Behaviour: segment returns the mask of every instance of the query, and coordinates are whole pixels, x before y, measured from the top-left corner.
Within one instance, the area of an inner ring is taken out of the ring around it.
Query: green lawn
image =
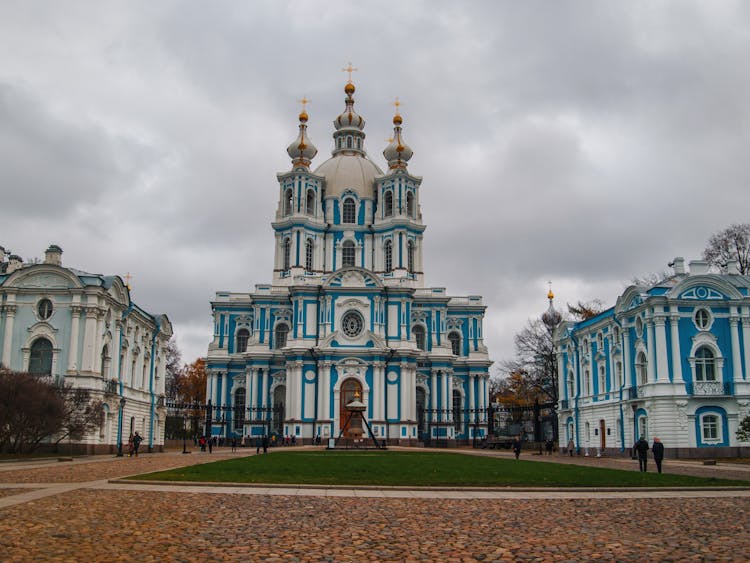
[[[133,479],[211,482],[345,485],[412,486],[495,486],[573,487],[706,486],[750,486],[750,482],[618,470],[562,464],[474,456],[454,453],[367,451],[360,452],[342,451],[301,451],[289,452],[274,450],[271,454],[232,459],[138,476]]]

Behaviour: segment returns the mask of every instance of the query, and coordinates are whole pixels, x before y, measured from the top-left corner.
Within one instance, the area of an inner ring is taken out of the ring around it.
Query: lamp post
[[[186,428],[187,424],[187,412],[183,412],[183,449],[182,453],[185,454],[191,453],[186,449],[186,436],[187,432]]]
[[[120,407],[118,421],[118,439],[117,437],[118,444],[118,448],[117,457],[123,457],[122,446],[122,427],[124,411],[124,407],[126,403],[126,399],[123,397],[121,397],[119,403]]]

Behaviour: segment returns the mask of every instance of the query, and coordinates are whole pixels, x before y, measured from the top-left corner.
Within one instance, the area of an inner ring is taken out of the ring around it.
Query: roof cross
[[[399,100],[399,99],[400,98],[396,97],[392,105],[395,105],[396,115],[399,115],[399,108],[402,104]]]
[[[303,98],[297,101],[302,104],[302,112],[306,112],[306,105],[312,102],[308,99],[304,95]]]
[[[352,83],[352,72],[357,71],[358,71],[358,69],[353,67],[351,62],[349,62],[347,67],[346,68],[342,68],[342,72],[343,71],[348,73],[348,83]]]

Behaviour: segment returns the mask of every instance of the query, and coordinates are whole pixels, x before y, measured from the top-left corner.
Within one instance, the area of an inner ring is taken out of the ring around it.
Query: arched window
[[[236,338],[237,343],[236,346],[236,353],[242,353],[246,351],[249,339],[249,331],[243,327],[242,329],[238,330]]]
[[[567,395],[568,399],[572,399],[574,397],[575,391],[574,380],[574,376],[573,372],[569,372],[568,374],[567,383]]]
[[[305,268],[307,272],[313,272],[313,260],[314,244],[312,240],[308,239],[305,245]]]
[[[645,353],[641,351],[637,354],[636,361],[636,368],[637,380],[638,384],[644,384],[648,382],[648,378],[647,361]]]
[[[293,214],[293,194],[292,189],[287,189],[284,193],[284,215],[287,216]]]
[[[451,349],[453,354],[459,356],[461,355],[461,338],[459,333],[453,331],[448,334],[448,339],[451,345]]]
[[[414,260],[414,242],[410,240],[407,244],[407,265],[409,273],[414,273],[415,269]]]
[[[33,342],[30,350],[29,373],[36,375],[50,375],[52,371],[52,359],[53,351],[52,344],[47,338],[39,338]]]
[[[616,368],[617,388],[621,388],[623,384],[623,375],[622,362],[618,361],[617,363],[616,361]]]
[[[414,195],[410,192],[408,192],[406,196],[406,203],[407,215],[412,218],[414,217]]]
[[[350,241],[345,241],[342,245],[342,267],[346,267],[355,266],[355,247],[354,242]]]
[[[598,393],[601,394],[606,393],[606,374],[604,366],[599,366],[599,384]]]
[[[315,191],[311,189],[307,191],[306,202],[306,213],[309,215],[315,215]]]
[[[412,327],[412,332],[414,336],[417,347],[420,350],[426,350],[426,335],[424,327],[420,325],[416,325]]]
[[[591,395],[591,379],[590,372],[588,369],[584,371],[584,383],[585,395],[587,396]]]
[[[702,439],[703,442],[714,442],[721,441],[720,424],[720,419],[718,415],[714,414],[706,414],[701,417]]]
[[[104,344],[101,354],[100,373],[103,378],[109,377],[108,376],[110,362],[108,346]]]
[[[346,141],[347,147],[347,148],[351,149],[352,147],[352,137],[348,136]]]
[[[290,270],[291,256],[291,240],[288,238],[283,241],[283,270],[286,271]]]
[[[276,326],[275,330],[274,347],[276,349],[280,349],[286,346],[289,327],[285,323],[281,323]]]
[[[387,190],[384,194],[384,199],[383,203],[384,207],[384,217],[391,217],[393,214],[393,194],[392,190]]]
[[[384,269],[386,273],[392,272],[393,268],[393,254],[392,241],[389,240],[385,242],[384,249]]]
[[[240,388],[235,392],[234,403],[234,430],[240,430],[244,427],[245,413],[246,392],[244,388]]]
[[[353,198],[346,198],[343,202],[342,223],[354,224],[356,221],[356,206],[355,202]]]
[[[706,346],[702,346],[696,350],[695,357],[695,365],[696,381],[716,381],[715,364],[715,358],[711,349]]]

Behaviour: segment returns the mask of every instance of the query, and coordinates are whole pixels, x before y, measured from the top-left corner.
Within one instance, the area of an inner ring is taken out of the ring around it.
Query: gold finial
[[[125,284],[127,288],[130,292],[131,288],[132,290],[130,282],[132,278],[131,274],[128,271],[125,276]]]
[[[346,67],[341,70],[348,73],[348,84],[352,83],[352,72],[357,71],[358,71],[358,69],[353,67],[351,62],[348,62],[348,66]]]
[[[303,98],[297,101],[302,104],[302,110],[299,116],[300,121],[307,121],[308,119],[308,115],[306,111],[306,105],[312,102],[308,99],[304,95]]]
[[[551,281],[548,281],[549,290],[548,293],[547,297],[551,300],[554,299],[554,294],[551,288]]]
[[[395,107],[395,113],[396,115],[400,115],[399,108],[402,104],[399,100],[399,99],[400,98],[396,97],[392,105],[396,106]]]

